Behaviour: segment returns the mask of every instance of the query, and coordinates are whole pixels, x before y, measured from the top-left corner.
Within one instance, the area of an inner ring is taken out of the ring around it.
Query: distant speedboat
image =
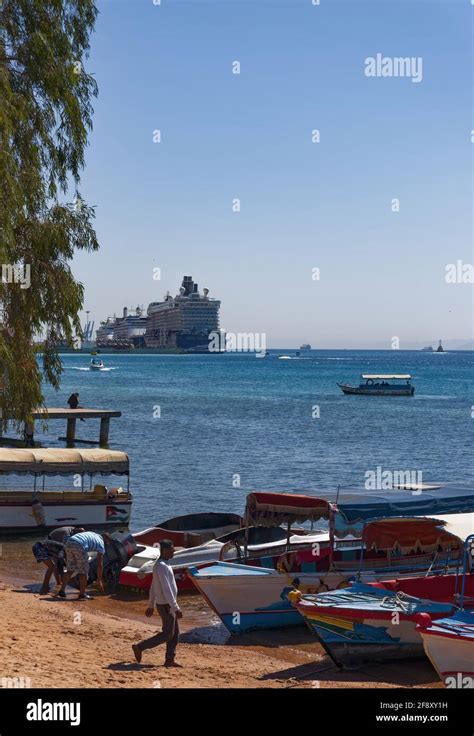
[[[375,395],[392,396],[413,396],[415,392],[415,388],[411,383],[411,375],[407,374],[362,374],[361,378],[366,382],[358,384],[360,386],[352,386],[348,384],[337,384],[345,394]],[[395,381],[391,384],[389,381]],[[397,383],[402,381],[406,383]]]
[[[98,358],[92,358],[89,366],[90,370],[95,371],[99,371],[104,370],[105,366],[102,360]]]
[[[434,352],[434,350],[432,346],[431,345],[422,348],[422,352]]]
[[[300,346],[300,350],[310,350],[312,349],[310,344],[305,343]]]

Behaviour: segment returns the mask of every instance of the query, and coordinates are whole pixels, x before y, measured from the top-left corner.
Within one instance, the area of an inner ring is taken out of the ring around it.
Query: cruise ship
[[[121,348],[132,348],[142,347],[146,330],[148,319],[142,308],[139,306],[134,310],[129,311],[127,307],[123,307],[123,313],[122,317],[109,318],[100,325],[96,332],[96,344],[98,348],[110,347]]]
[[[184,276],[179,292],[174,298],[168,293],[163,301],[150,303],[147,312],[148,317],[147,326],[144,338],[146,347],[158,349],[174,349],[188,351],[208,351],[209,332],[219,331],[219,317],[220,301],[209,297],[209,289],[204,288],[202,294],[199,291],[198,284],[194,282],[191,276]]]

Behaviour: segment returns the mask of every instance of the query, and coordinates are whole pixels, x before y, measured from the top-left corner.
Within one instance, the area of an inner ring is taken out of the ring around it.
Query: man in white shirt
[[[175,654],[179,636],[179,629],[178,620],[182,618],[182,613],[177,602],[177,587],[173,571],[168,562],[174,556],[174,546],[172,541],[163,539],[160,543],[161,556],[154,564],[147,611],[145,616],[150,617],[154,614],[155,604],[162,621],[162,632],[131,646],[136,660],[140,664],[143,651],[166,643],[165,667],[181,667],[175,660]]]

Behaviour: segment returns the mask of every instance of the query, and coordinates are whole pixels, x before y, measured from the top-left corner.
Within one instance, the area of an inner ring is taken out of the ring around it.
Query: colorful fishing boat
[[[337,384],[344,394],[351,394],[377,396],[413,396],[415,392],[415,388],[411,383],[411,374],[361,374],[362,382],[357,386],[353,386],[349,384]]]
[[[359,575],[363,582],[375,582],[379,580],[389,580],[396,576],[411,576],[416,572],[425,572],[431,567],[436,573],[455,569],[459,559],[459,548],[456,555],[450,550],[441,552],[425,551],[406,554],[401,550],[375,550],[362,554],[361,540],[336,541],[334,537],[334,510],[328,506],[324,514],[331,514],[329,522],[330,535],[328,544],[319,546],[316,542],[310,549],[306,548],[284,554],[277,563],[277,570],[263,569],[254,566],[251,571],[244,565],[222,562],[201,566],[191,566],[186,573],[232,634],[255,629],[267,629],[303,624],[292,605],[290,594],[295,587],[307,594],[347,587],[349,580]],[[277,500],[257,499],[258,505],[253,514],[246,516],[254,522],[277,523]],[[323,499],[312,499],[321,512]],[[272,506],[275,511],[273,518],[271,512]],[[274,496],[287,494],[270,494]]]
[[[293,599],[309,628],[315,633],[328,654],[338,666],[353,666],[363,662],[423,656],[423,645],[417,626],[422,615],[434,620],[453,615],[458,609],[463,581],[462,574],[444,574],[430,577],[412,577],[366,585],[353,581],[347,589],[314,595],[294,594]],[[463,547],[462,539],[473,528],[474,514],[452,516],[445,520],[424,518],[396,518],[376,520],[367,524],[364,530],[363,539],[366,550],[397,549],[407,554],[416,551],[431,551],[436,554],[441,550],[454,553],[458,561]],[[470,594],[474,594],[474,578],[468,578],[464,584]]]
[[[129,490],[129,458],[124,452],[101,449],[70,449],[52,448],[18,449],[0,448],[0,476],[30,475],[34,478],[31,490],[17,489],[11,486],[0,491],[0,533],[36,532],[65,525],[80,526],[87,528],[105,527],[118,525],[127,526],[130,516],[133,497]],[[72,476],[81,482],[80,488],[63,490],[56,488],[46,489],[46,477],[59,476]],[[127,475],[127,489],[96,484],[92,488],[92,478],[97,475]],[[89,476],[89,488],[85,487]]]

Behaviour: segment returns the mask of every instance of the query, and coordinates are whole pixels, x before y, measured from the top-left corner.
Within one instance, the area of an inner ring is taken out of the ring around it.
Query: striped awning
[[[316,521],[322,519],[329,519],[332,511],[332,506],[327,500],[302,494],[262,492],[254,492],[247,496],[245,515],[247,525],[271,527],[295,522]]]

